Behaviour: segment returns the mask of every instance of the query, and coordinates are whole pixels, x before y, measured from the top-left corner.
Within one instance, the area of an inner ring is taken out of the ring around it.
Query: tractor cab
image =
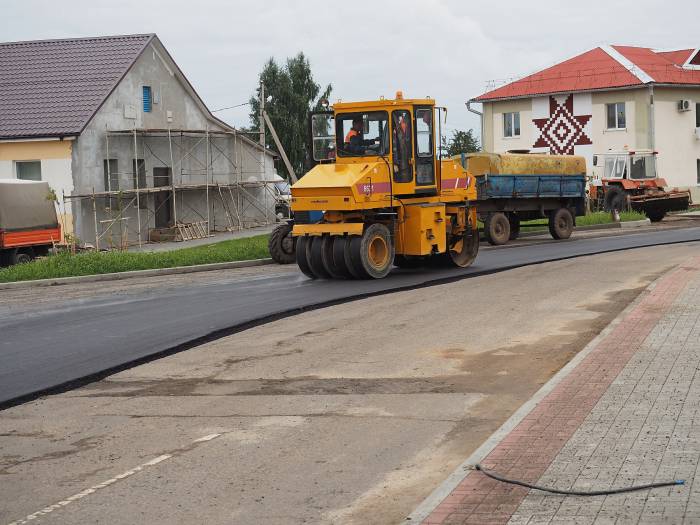
[[[638,150],[636,151],[612,152],[594,156],[594,170],[598,176],[595,178],[604,186],[614,184],[621,185],[628,189],[643,187],[662,187],[666,185],[665,181],[657,177],[657,152],[649,150]]]

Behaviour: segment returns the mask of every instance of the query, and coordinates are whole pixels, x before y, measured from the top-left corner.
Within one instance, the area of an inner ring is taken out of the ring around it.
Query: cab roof
[[[402,98],[400,91],[394,99],[388,99],[381,97],[379,100],[351,102],[344,102],[338,101],[333,104],[334,111],[347,111],[373,109],[381,109],[398,106],[410,106],[414,105],[435,106],[435,100],[428,97],[420,99],[410,99]]]

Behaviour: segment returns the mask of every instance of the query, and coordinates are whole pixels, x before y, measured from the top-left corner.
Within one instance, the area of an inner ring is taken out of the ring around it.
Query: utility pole
[[[265,133],[264,112],[265,96],[264,89],[264,85],[262,81],[260,83],[259,115],[260,131],[259,140],[260,144],[265,148]]]

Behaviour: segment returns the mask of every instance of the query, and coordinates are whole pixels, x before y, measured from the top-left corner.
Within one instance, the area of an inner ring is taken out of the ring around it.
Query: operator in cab
[[[349,153],[356,154],[364,154],[367,147],[375,143],[375,141],[364,140],[363,135],[363,121],[362,117],[355,117],[352,122],[352,127],[347,134],[344,141],[344,150]]]

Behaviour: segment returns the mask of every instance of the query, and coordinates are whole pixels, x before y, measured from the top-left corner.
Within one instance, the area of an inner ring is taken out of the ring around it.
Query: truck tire
[[[312,271],[308,262],[308,255],[309,251],[308,249],[309,241],[313,238],[305,236],[297,238],[296,247],[296,260],[300,270],[308,277],[312,279],[316,279],[316,275]]]
[[[488,215],[484,224],[485,235],[488,242],[493,245],[501,245],[506,244],[510,236],[510,224],[506,215],[501,212],[496,212]]]
[[[509,240],[515,240],[519,237],[520,229],[520,218],[514,213],[509,213],[508,217],[510,225],[510,231]]]
[[[351,277],[345,266],[344,261],[340,264],[336,264],[334,257],[334,249],[335,239],[339,236],[324,235],[321,240],[321,256],[323,267],[332,279],[345,279]]]
[[[33,253],[30,248],[29,250],[17,250],[10,255],[10,265],[25,264],[30,262],[35,258]]]
[[[282,223],[275,227],[270,236],[268,242],[268,247],[270,255],[274,262],[281,264],[290,264],[296,261],[295,250],[295,246],[296,242],[291,233],[293,225],[286,223]]]
[[[379,279],[384,277],[390,272],[395,255],[393,241],[389,230],[384,224],[375,223],[368,226],[361,237],[353,237],[350,246],[349,254],[352,267],[361,278]]]
[[[625,211],[627,207],[627,199],[625,191],[621,188],[616,186],[611,186],[606,190],[604,198],[604,207],[605,211],[610,212],[616,210],[619,212]]]
[[[666,213],[665,211],[661,210],[646,210],[645,213],[651,222],[659,222],[665,217]]]
[[[322,256],[322,247],[323,238],[320,236],[314,236],[309,238],[309,242],[307,245],[307,259],[310,270],[318,278],[329,279],[331,276],[324,266]]]
[[[574,219],[570,210],[566,208],[560,208],[550,214],[549,221],[549,230],[552,237],[558,240],[563,239],[567,239],[572,235],[574,224]]]

